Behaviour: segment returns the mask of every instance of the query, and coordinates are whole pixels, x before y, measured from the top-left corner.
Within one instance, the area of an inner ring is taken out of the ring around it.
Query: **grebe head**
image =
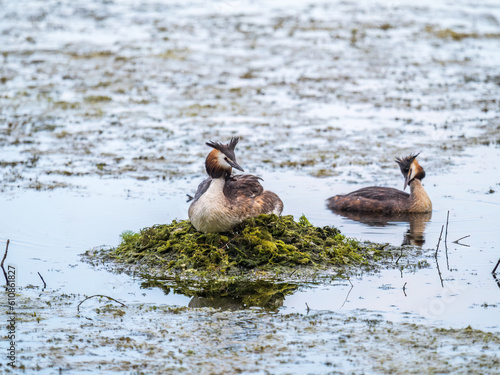
[[[396,158],[395,160],[398,164],[405,179],[404,185],[404,189],[415,179],[422,180],[425,176],[425,172],[423,168],[419,164],[416,159],[419,154],[412,154],[404,158]]]
[[[233,137],[228,144],[224,145],[218,142],[209,141],[205,144],[213,148],[207,157],[205,165],[207,173],[213,178],[219,178],[223,176],[230,176],[233,167],[241,171],[244,171],[242,167],[237,163],[234,151],[235,147],[239,141],[239,137]]]

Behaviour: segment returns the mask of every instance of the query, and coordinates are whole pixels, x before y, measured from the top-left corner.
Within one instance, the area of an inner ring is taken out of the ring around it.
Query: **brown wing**
[[[396,189],[384,187],[366,187],[345,195],[339,195],[332,197],[327,200],[327,204],[330,209],[336,211],[378,212],[390,212],[403,210],[409,199],[409,194]]]
[[[253,198],[261,195],[264,190],[262,186],[259,181],[262,178],[252,175],[243,174],[234,176],[227,180],[223,190],[224,194],[231,200],[238,198],[238,196],[250,197]]]
[[[409,199],[409,194],[403,191],[397,189],[384,187],[366,187],[342,196],[345,197],[358,197],[382,201],[405,199]]]
[[[265,191],[259,181],[262,178],[252,175],[236,175],[227,180],[224,189],[224,193],[231,205],[238,207],[242,217],[249,217],[256,216],[260,214],[268,214],[273,213],[280,215],[283,208],[283,203],[279,197],[274,193],[269,191]]]

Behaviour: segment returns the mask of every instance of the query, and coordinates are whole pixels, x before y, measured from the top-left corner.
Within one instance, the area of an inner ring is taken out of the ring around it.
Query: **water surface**
[[[495,1],[418,2],[341,1],[262,2],[258,1],[174,2],[89,1],[85,3],[31,0],[3,2],[0,11],[0,243],[11,240],[7,262],[18,268],[20,327],[20,360],[29,370],[50,373],[62,370],[139,371],[137,367],[154,372],[210,371],[285,372],[392,372],[405,368],[412,372],[478,371],[479,363],[486,372],[497,372],[500,288],[490,273],[500,257],[498,233],[500,136],[498,102],[500,75],[500,8]],[[401,271],[398,266],[373,274],[356,273],[348,279],[333,279],[317,284],[304,284],[283,300],[279,311],[186,309],[192,298],[154,288],[141,288],[142,279],[82,263],[79,254],[97,246],[116,246],[121,232],[187,218],[186,193],[192,194],[203,177],[207,140],[223,141],[239,135],[238,160],[247,172],[263,176],[265,187],[278,193],[285,203],[284,214],[305,215],[316,225],[336,225],[346,236],[393,245],[414,244],[403,249],[410,255],[419,254],[429,267]],[[427,174],[424,185],[433,202],[432,216],[419,221],[379,221],[335,215],[325,207],[325,198],[370,185],[402,188],[403,182],[393,158],[416,152]],[[78,303],[92,294],[105,294],[127,303],[127,309],[97,299],[86,301],[80,314],[75,311]],[[452,331],[469,326],[488,332]],[[439,249],[434,257],[441,230],[445,226]],[[39,272],[48,285],[43,290]]]

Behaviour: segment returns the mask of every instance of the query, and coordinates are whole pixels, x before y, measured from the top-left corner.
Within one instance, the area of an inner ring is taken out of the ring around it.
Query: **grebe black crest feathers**
[[[197,230],[204,232],[221,232],[228,231],[247,218],[257,216],[264,213],[268,214],[272,213],[280,215],[284,206],[281,200],[275,193],[264,190],[260,182],[261,178],[250,174],[232,175],[232,168],[244,171],[237,162],[234,150],[240,138],[233,137],[227,145],[211,141],[205,144],[214,149],[208,155],[205,162],[206,171],[209,177],[200,184],[188,212],[191,222]]]
[[[396,157],[395,161],[400,167],[402,173],[405,178],[404,190],[409,185],[412,180],[416,178],[421,181],[425,176],[425,172],[421,166],[416,162],[416,158],[420,153],[415,154],[411,154],[407,157],[403,158]]]
[[[332,197],[327,200],[327,205],[332,211],[349,212],[383,213],[387,214],[408,212],[406,213],[424,213],[432,211],[432,204],[420,181],[425,177],[425,172],[415,158],[420,154],[412,154],[406,157],[395,159],[405,179],[404,184],[404,190],[409,184],[410,188],[410,194],[393,188],[383,187],[368,187],[360,189],[345,195],[339,195]]]
[[[213,149],[207,157],[205,164],[208,175],[213,178],[218,178],[224,176],[227,178],[231,175],[232,168],[244,171],[241,166],[237,163],[234,151],[236,146],[239,141],[239,137],[233,137],[227,145],[212,141],[206,142],[206,145],[213,148]]]

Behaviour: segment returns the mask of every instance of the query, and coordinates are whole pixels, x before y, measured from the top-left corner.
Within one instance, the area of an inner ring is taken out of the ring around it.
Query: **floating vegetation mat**
[[[183,295],[200,298],[197,303],[207,306],[230,305],[235,307],[256,306],[271,308],[279,307],[285,296],[295,291],[300,285],[343,276],[349,270],[373,270],[395,254],[394,249],[376,244],[360,242],[342,235],[338,229],[329,226],[315,227],[303,216],[296,222],[292,216],[262,215],[245,221],[229,233],[199,233],[187,220],[144,228],[138,233],[127,231],[122,234],[122,242],[115,248],[96,249],[87,252],[86,257],[91,263],[102,263],[114,270],[137,274],[144,280],[143,287],[160,287],[167,295],[172,290]],[[403,252],[397,251],[397,258],[401,258]]]
[[[341,234],[339,230],[333,227],[314,227],[303,215],[297,223],[292,216],[261,215],[244,221],[230,233],[200,233],[187,221],[174,221],[170,224],[157,225],[143,229],[138,233],[127,231],[122,234],[122,241],[118,248],[95,250],[92,256],[106,260],[138,266],[145,266],[171,274],[172,271],[211,272],[234,275],[251,270],[259,270],[266,271],[304,266],[313,267],[324,266],[343,267],[347,265],[368,265],[369,261],[381,255],[381,248],[373,244],[362,244]]]

